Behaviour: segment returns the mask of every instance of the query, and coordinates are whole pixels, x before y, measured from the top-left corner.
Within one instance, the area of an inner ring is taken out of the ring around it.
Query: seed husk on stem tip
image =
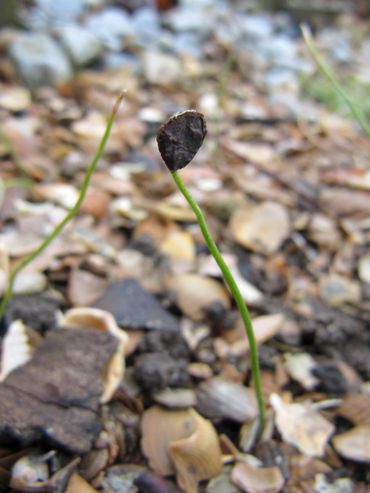
[[[265,405],[262,394],[262,387],[257,346],[249,312],[239,289],[210,232],[203,212],[186,187],[177,171],[190,163],[200,148],[207,133],[207,129],[204,115],[194,110],[188,110],[177,114],[169,118],[159,129],[157,136],[158,147],[163,160],[170,172],[177,186],[193,210],[204,238],[211,253],[218,265],[233,296],[243,321],[250,348],[252,377],[254,382],[255,390],[259,411],[259,427],[261,433],[265,425],[266,417]]]

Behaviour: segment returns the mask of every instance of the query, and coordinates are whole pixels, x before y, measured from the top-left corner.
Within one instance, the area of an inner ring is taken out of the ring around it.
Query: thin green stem
[[[9,155],[14,164],[17,169],[23,176],[28,178],[28,175],[23,166],[20,160],[11,140],[8,136],[4,131],[4,130],[0,128],[0,142],[2,142],[6,148]]]
[[[355,103],[351,99],[346,92],[341,86],[334,73],[329,67],[325,60],[319,52],[314,42],[308,27],[303,25],[301,28],[304,40],[312,56],[316,62],[319,68],[332,85],[335,90],[342,98],[346,103],[351,113],[367,136],[370,138],[370,128],[361,112]]]
[[[264,429],[266,418],[265,406],[262,394],[262,387],[257,346],[249,312],[239,289],[214,240],[210,232],[202,211],[197,203],[188,190],[177,172],[173,172],[172,175],[177,186],[191,207],[196,217],[202,233],[209,249],[211,253],[221,270],[225,280],[231,291],[237,305],[243,321],[250,348],[252,377],[254,382],[256,395],[259,411],[259,417],[260,433]]]
[[[98,162],[102,156],[111,131],[112,126],[120,104],[124,96],[123,91],[117,98],[110,115],[108,118],[106,128],[94,157],[88,167],[82,183],[79,195],[74,205],[59,224],[55,228],[40,244],[33,252],[16,266],[12,271],[9,276],[6,289],[0,305],[0,320],[2,319],[9,301],[12,295],[15,279],[18,273],[35,259],[60,233],[66,225],[78,212],[87,192],[91,177],[96,167]]]
[[[1,189],[5,190],[11,188],[30,188],[34,183],[33,181],[27,178],[13,178],[6,180],[1,180],[0,178],[0,191]]]

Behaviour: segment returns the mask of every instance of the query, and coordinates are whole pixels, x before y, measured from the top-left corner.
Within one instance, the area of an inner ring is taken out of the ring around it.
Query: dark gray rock
[[[72,453],[83,453],[89,450],[100,429],[100,421],[97,413],[103,389],[102,373],[107,363],[116,350],[118,342],[109,333],[85,329],[55,329],[47,334],[44,342],[38,349],[30,362],[14,370],[0,386],[0,437],[12,438],[25,445],[43,439],[54,446],[60,447]]]
[[[118,325],[125,329],[131,329],[166,330],[179,331],[179,326],[177,320],[163,308],[159,301],[151,294],[143,289],[143,287],[134,279],[127,279],[109,285],[103,296],[93,304],[96,307],[111,312],[115,318]]]

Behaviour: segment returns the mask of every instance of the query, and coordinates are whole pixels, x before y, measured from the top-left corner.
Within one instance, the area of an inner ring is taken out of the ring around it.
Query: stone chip
[[[30,362],[12,372],[0,386],[0,436],[13,438],[25,445],[44,438],[50,444],[64,449],[71,453],[83,453],[89,450],[100,429],[100,423],[98,414],[99,400],[103,392],[103,370],[107,362],[116,351],[117,341],[109,334],[93,330],[79,329],[58,329],[50,331]]]

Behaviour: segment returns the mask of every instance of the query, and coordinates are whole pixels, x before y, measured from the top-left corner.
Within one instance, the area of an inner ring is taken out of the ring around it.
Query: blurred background
[[[0,64],[0,79],[6,82],[14,76],[32,90],[47,85],[58,85],[72,80],[80,70],[87,67],[96,70],[126,68],[150,84],[176,84],[195,75],[187,72],[186,63],[196,65],[204,60],[218,62],[215,78],[236,69],[257,87],[270,92],[278,92],[283,88],[290,92],[300,90],[327,104],[334,110],[341,106],[336,96],[330,93],[322,80],[311,80],[314,70],[312,62],[302,50],[298,41],[300,34],[299,23],[307,23],[318,35],[319,44],[334,64],[339,64],[344,77],[351,84],[356,80],[354,97],[361,101],[370,79],[367,66],[370,41],[366,38],[366,27],[370,10],[370,0],[258,0],[67,0],[60,2],[49,0],[2,0],[0,14],[0,52],[10,58]]]

